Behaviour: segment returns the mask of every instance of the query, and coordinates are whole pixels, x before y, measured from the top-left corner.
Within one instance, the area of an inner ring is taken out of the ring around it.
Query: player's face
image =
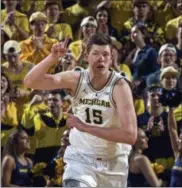
[[[92,45],[92,47],[88,55],[88,62],[90,67],[91,67],[95,74],[96,73],[103,73],[107,71],[108,71],[108,69],[112,62],[111,47],[108,45]]]

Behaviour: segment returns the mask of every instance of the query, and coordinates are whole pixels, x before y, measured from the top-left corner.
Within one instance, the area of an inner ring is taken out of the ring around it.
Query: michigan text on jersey
[[[92,105],[96,105],[110,108],[111,107],[110,102],[104,101],[105,100],[93,99],[80,99],[80,104]]]

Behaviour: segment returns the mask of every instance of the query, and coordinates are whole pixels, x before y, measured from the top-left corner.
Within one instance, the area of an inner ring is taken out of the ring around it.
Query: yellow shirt
[[[54,118],[50,112],[48,112],[44,114],[37,114],[34,118],[35,135],[37,140],[37,147],[35,148],[45,148],[49,147],[60,146],[60,138],[61,138],[63,133],[66,129],[66,121],[65,117],[62,116],[57,119]]]
[[[4,73],[8,76],[10,83],[11,87],[13,88],[17,86],[17,87],[25,89],[25,87],[23,83],[23,81],[28,72],[32,69],[34,65],[33,64],[29,62],[24,61],[22,62],[23,66],[23,67],[20,73],[14,73],[10,71],[9,70],[9,63],[7,62],[3,63],[2,66],[4,69]]]
[[[80,54],[82,45],[82,40],[78,40],[74,42],[73,42],[69,45],[69,49],[70,49],[75,59],[77,60]]]
[[[43,59],[49,55],[51,51],[52,45],[58,42],[56,39],[49,38],[47,35],[45,35],[44,40],[43,49],[39,50],[37,50],[36,51],[35,46],[33,42],[32,37],[31,35],[27,40],[21,41],[20,45],[21,45],[22,52],[20,56],[21,59],[24,60],[29,61],[34,64],[36,64],[40,63]]]
[[[26,15],[18,11],[15,11],[15,23],[22,29],[26,32],[29,33],[30,31],[28,19]],[[10,26],[9,24],[5,24],[4,26],[3,24],[3,27],[5,31],[6,32],[7,32],[9,37],[11,38],[9,39],[20,41],[22,40],[22,38],[20,34],[14,26]],[[7,14],[6,10],[1,10],[1,24],[4,21],[7,15]]]
[[[74,31],[73,34],[74,36],[73,37],[74,39],[78,39],[79,33],[80,23],[83,18],[88,16],[90,15],[89,12],[90,7],[87,8],[83,7],[82,8],[79,4],[75,4],[65,9],[63,16],[64,19],[66,23],[67,23],[72,26],[72,30]]]
[[[175,107],[174,113],[176,121],[182,121],[182,105],[179,105],[176,109]]]
[[[21,0],[21,8],[22,12],[28,12],[31,7],[30,8],[31,4],[31,1],[33,0]],[[34,12],[41,11],[45,10],[44,9],[44,1],[40,0],[36,0],[35,3],[35,7]]]
[[[44,104],[46,103],[42,103],[40,104],[33,105],[31,106],[29,105],[26,107],[22,116],[21,123],[23,126],[27,131],[29,135],[30,141],[31,150],[28,152],[34,154],[36,150],[36,137],[34,135],[34,122],[33,120],[36,115],[41,111],[47,111],[48,109],[47,105]]]
[[[17,112],[16,104],[13,102],[11,102],[7,104],[5,113],[1,120],[1,146],[5,146],[5,145],[10,134],[16,129],[18,125]]]
[[[132,74],[130,68],[125,64],[121,64],[120,66],[120,70],[125,73],[127,78],[128,78],[131,83],[132,81]]]
[[[22,64],[23,64],[23,68],[21,72],[17,74],[17,73],[10,72],[8,68],[9,68],[9,63],[7,62],[2,65],[4,67],[4,71],[7,76],[8,76],[10,83],[11,87],[13,88],[17,87],[24,90],[24,91],[28,92],[30,90],[24,87],[23,81],[28,72],[32,69],[34,65],[32,63],[26,62],[23,61]],[[16,102],[17,112],[18,120],[21,120],[22,115],[24,111],[25,106],[24,105],[29,102],[29,95],[21,97],[17,99],[16,98],[15,104]]]
[[[135,99],[134,102],[135,111],[137,116],[141,115],[142,114],[145,112],[145,108],[144,101],[143,99]]]
[[[73,40],[73,37],[72,30],[69,24],[61,23],[54,24],[50,23],[48,23],[47,25],[46,23],[45,33],[49,28],[50,26],[54,25],[54,29],[55,31],[56,32],[52,33],[51,37],[58,40],[59,41],[61,41],[65,39],[67,35],[68,36],[69,34],[70,39]]]
[[[65,9],[64,17],[67,23],[71,25],[75,25],[74,24],[81,21],[82,19],[83,18],[89,15],[89,10],[84,7],[82,7],[78,4],[75,4]]]
[[[177,32],[179,24],[181,24],[182,22],[182,15],[178,17],[168,21],[166,25],[165,32],[166,38],[170,40],[175,39],[176,37]]]
[[[156,9],[154,8],[154,11],[155,21],[164,31],[167,22],[172,19],[174,18],[174,14],[172,9],[169,4],[170,3],[167,3],[162,0],[150,0],[150,3],[153,7],[156,7]]]
[[[121,30],[123,26],[124,22],[126,22],[132,15],[132,0],[128,0],[126,1],[112,1],[111,4],[111,8],[109,10],[111,18],[111,23],[114,28],[116,28],[118,33],[120,33]]]

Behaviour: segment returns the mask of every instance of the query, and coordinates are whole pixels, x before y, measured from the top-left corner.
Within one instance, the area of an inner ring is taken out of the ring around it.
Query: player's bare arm
[[[61,45],[60,43],[53,45],[52,49],[51,50],[51,54],[48,56],[33,68],[27,75],[24,80],[24,85],[28,88],[30,88],[42,90],[49,90],[61,88],[69,89],[74,92],[75,89],[80,76],[78,72],[69,71],[56,74],[55,75],[47,74],[47,72],[51,67],[57,63],[59,58],[63,56],[66,53],[67,49],[67,45],[68,39],[66,38],[64,42]]]
[[[134,109],[132,96],[131,91],[128,84],[124,80],[120,80],[116,85],[113,92],[113,98],[116,104],[117,110],[119,114],[120,118],[121,126],[118,128],[103,128],[89,125],[84,123],[79,119],[73,115],[69,115],[68,122],[67,120],[68,125],[70,128],[75,127],[79,130],[110,141],[129,144],[133,145],[135,143],[137,136],[137,124],[135,111]]]

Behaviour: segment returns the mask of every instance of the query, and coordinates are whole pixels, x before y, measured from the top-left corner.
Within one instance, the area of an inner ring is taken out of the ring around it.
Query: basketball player
[[[64,155],[64,161],[67,163],[63,177],[63,186],[68,187],[104,187],[109,186],[117,187],[126,186],[128,170],[128,156],[132,145],[135,143],[137,135],[136,120],[131,91],[127,83],[120,74],[109,70],[112,60],[112,50],[110,37],[101,33],[92,35],[88,42],[86,58],[89,64],[88,69],[80,72],[76,71],[68,71],[59,73],[54,75],[46,74],[47,70],[58,61],[59,58],[66,53],[67,38],[63,44],[57,44],[52,47],[51,54],[38,64],[29,72],[24,81],[24,84],[29,88],[48,90],[59,88],[64,88],[70,91],[73,98],[72,108],[74,115],[69,114],[67,123],[71,129],[69,137],[70,144],[67,148]]]

